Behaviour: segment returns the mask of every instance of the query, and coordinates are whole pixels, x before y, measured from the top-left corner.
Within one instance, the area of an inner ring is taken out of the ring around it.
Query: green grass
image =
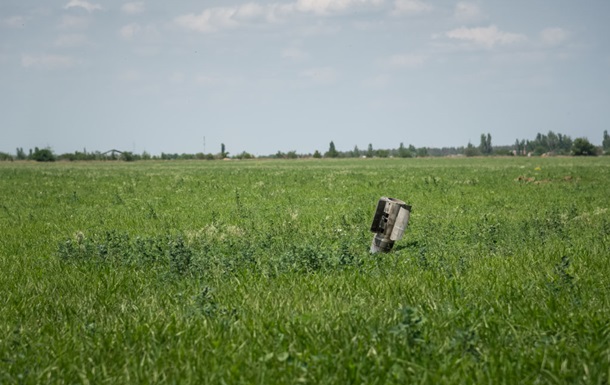
[[[298,161],[82,163],[33,164],[0,162],[0,383],[181,383],[208,384],[229,383],[397,383],[610,383],[610,158],[472,158],[466,159],[390,159]],[[402,199],[414,206],[409,227],[390,255],[369,255],[372,234],[368,231],[377,200],[383,195]]]

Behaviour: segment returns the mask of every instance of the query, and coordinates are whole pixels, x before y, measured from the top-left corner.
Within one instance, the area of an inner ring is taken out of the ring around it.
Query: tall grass
[[[0,164],[0,383],[411,383],[608,383],[610,376],[610,222],[609,214],[610,166],[608,159],[442,159],[234,162],[61,163],[50,165],[23,163]],[[379,196],[399,197],[414,206],[410,224],[404,237],[389,255],[368,254],[372,234],[367,231]]]

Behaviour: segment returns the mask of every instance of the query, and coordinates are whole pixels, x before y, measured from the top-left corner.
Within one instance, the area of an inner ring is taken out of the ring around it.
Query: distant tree
[[[19,160],[23,160],[27,159],[27,157],[23,149],[24,148],[17,148],[16,151],[16,159]]]
[[[9,154],[8,153],[0,152],[0,161],[13,161],[13,157]]]
[[[375,152],[376,156],[380,158],[385,158],[389,157],[390,153],[390,151],[386,149],[377,149]]]
[[[331,141],[329,145],[329,149],[325,155],[325,157],[334,158],[338,157],[339,155],[338,151],[336,150],[335,145],[333,141]]]
[[[421,147],[417,149],[417,157],[426,157],[430,154],[428,154],[428,149],[425,147]]]
[[[39,162],[51,162],[56,160],[55,156],[53,153],[51,149],[47,148],[39,149],[37,146],[32,154],[32,159]]]
[[[487,135],[486,141],[487,151],[488,155],[493,153],[492,138],[489,132]]]
[[[533,154],[537,156],[540,156],[548,152],[548,147],[544,146],[543,144],[539,144],[538,146],[537,144],[533,151]]]
[[[573,143],[571,138],[569,136],[559,133],[557,134],[558,138],[558,146],[559,150],[557,152],[560,154],[569,154]]]
[[[372,158],[374,156],[374,152],[372,144],[369,144],[368,147],[366,154],[367,157]]]
[[[523,152],[528,153],[532,153],[536,155],[541,155],[546,153],[563,154],[567,154],[571,153],[573,141],[569,136],[558,133],[557,134],[550,130],[546,135],[541,133],[537,133],[536,138],[531,141],[527,140],[523,149]]]
[[[229,153],[227,151],[226,153],[226,148],[224,143],[221,143],[221,149],[220,158],[223,159],[227,157],[228,157]]]
[[[412,144],[410,144],[408,148],[408,150],[413,158],[415,155],[416,157],[417,151],[416,147]]]
[[[572,154],[576,156],[593,156],[597,155],[595,146],[589,142],[586,138],[578,138],[574,140],[572,147]]]
[[[539,147],[537,148],[541,148],[545,150],[548,148],[548,143],[547,136],[543,134],[539,133],[537,133],[535,140],[535,144],[534,148]]]
[[[242,153],[236,156],[236,158],[241,159],[253,159],[254,157],[253,155],[245,151],[242,152]]]
[[[516,139],[514,147],[515,154],[517,155],[521,155],[523,151],[523,147],[521,141],[520,143],[519,139]]]
[[[552,152],[553,153],[557,151],[559,147],[559,137],[553,131],[549,131],[547,135],[547,140],[548,152]]]
[[[464,154],[468,157],[476,156],[479,155],[479,150],[470,142],[469,142],[465,150]]]
[[[136,155],[131,152],[127,151],[125,151],[121,153],[119,159],[125,161],[129,162],[137,160],[136,159]]]
[[[491,142],[491,135],[488,133],[487,135],[483,134],[481,134],[481,139],[480,143],[479,148],[480,153],[484,155],[488,155],[492,154],[493,150]]]
[[[412,155],[410,151],[406,148],[405,148],[403,143],[401,142],[399,147],[398,150],[398,156],[402,158],[404,158],[411,157]]]
[[[316,149],[313,155],[313,158],[320,159],[318,158],[322,158],[322,157],[321,153],[317,150]]]
[[[610,135],[609,135],[607,130],[605,130],[603,134],[603,136],[602,147],[605,154],[610,154]]]
[[[360,151],[357,145],[355,145],[352,153],[352,157],[360,157]]]
[[[290,151],[286,154],[286,158],[289,159],[297,159],[298,157],[297,153],[295,152],[297,151]]]
[[[481,154],[485,154],[486,152],[486,139],[485,134],[481,134],[480,142],[479,147],[479,151]]]

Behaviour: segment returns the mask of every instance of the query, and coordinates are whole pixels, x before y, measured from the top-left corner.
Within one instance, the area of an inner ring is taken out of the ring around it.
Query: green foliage
[[[469,142],[465,150],[464,154],[468,157],[470,157],[480,155],[480,153],[478,149],[473,145]]]
[[[593,156],[597,155],[597,152],[595,146],[589,142],[586,138],[576,138],[572,146],[572,154],[576,156]]]
[[[279,159],[297,159],[298,157],[296,151],[291,151],[287,153],[284,153],[280,151],[278,151],[274,156],[274,158]]]
[[[602,147],[605,154],[610,154],[610,135],[609,135],[607,130],[605,130],[603,134],[603,136]]]
[[[335,145],[333,141],[331,141],[329,145],[329,149],[325,154],[324,156],[326,157],[333,158],[337,158],[339,155],[338,151],[336,150]]]
[[[32,159],[39,162],[51,162],[56,160],[56,158],[51,149],[47,148],[39,149],[37,146],[31,156],[31,160]]]
[[[321,153],[317,150],[316,150],[313,155],[313,158],[319,159],[323,157],[322,156]]]
[[[386,158],[389,157],[390,153],[390,151],[389,150],[385,150],[379,149],[375,151],[375,155],[378,157],[382,158]]]
[[[221,151],[219,155],[220,158],[223,159],[228,157],[229,153],[227,151],[226,153],[226,148],[224,143],[221,143]]]
[[[193,383],[429,383],[607,383],[610,366],[610,266],[607,259],[610,234],[607,193],[610,188],[610,168],[607,157],[541,158],[504,158],[313,160],[226,162],[61,162],[43,165],[32,162],[0,162],[0,310],[0,383]],[[390,254],[368,254],[372,235],[368,230],[377,199],[383,195],[404,199],[413,206],[409,228]]]
[[[399,147],[398,150],[398,156],[402,158],[409,158],[413,156],[412,152],[405,148],[403,143],[401,142]]]
[[[290,151],[286,154],[286,158],[289,159],[297,159],[298,157],[297,152],[293,150],[294,151]]]
[[[573,141],[569,136],[558,133],[557,134],[550,130],[547,135],[540,133],[537,134],[535,139],[531,141],[529,140],[517,140],[515,147],[518,155],[524,155],[531,153],[536,155],[549,154],[560,154],[567,155],[571,153]]]
[[[16,151],[16,159],[19,160],[23,160],[27,159],[27,156],[24,151],[23,148],[17,148]]]
[[[254,156],[251,154],[245,151],[242,152],[242,153],[236,156],[236,158],[241,159],[254,159]]]
[[[425,147],[421,147],[417,149],[417,157],[425,157],[429,156],[428,149]]]
[[[491,155],[493,151],[493,149],[491,141],[491,135],[488,133],[486,137],[485,134],[481,134],[481,139],[480,143],[479,148],[480,153],[484,155]]]
[[[120,156],[120,160],[126,161],[129,162],[137,160],[139,157],[139,155],[133,153],[128,151],[123,151]]]

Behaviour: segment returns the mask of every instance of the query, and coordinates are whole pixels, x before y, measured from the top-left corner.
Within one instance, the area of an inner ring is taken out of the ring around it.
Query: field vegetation
[[[180,161],[51,163],[1,162],[0,172],[0,384],[146,383],[215,384],[226,383],[395,384],[416,383],[576,383],[607,384],[610,380],[610,164],[609,158],[444,158],[239,161],[215,162]],[[368,254],[372,234],[368,231],[377,200],[382,196],[398,197],[414,207],[409,228],[390,254]]]

